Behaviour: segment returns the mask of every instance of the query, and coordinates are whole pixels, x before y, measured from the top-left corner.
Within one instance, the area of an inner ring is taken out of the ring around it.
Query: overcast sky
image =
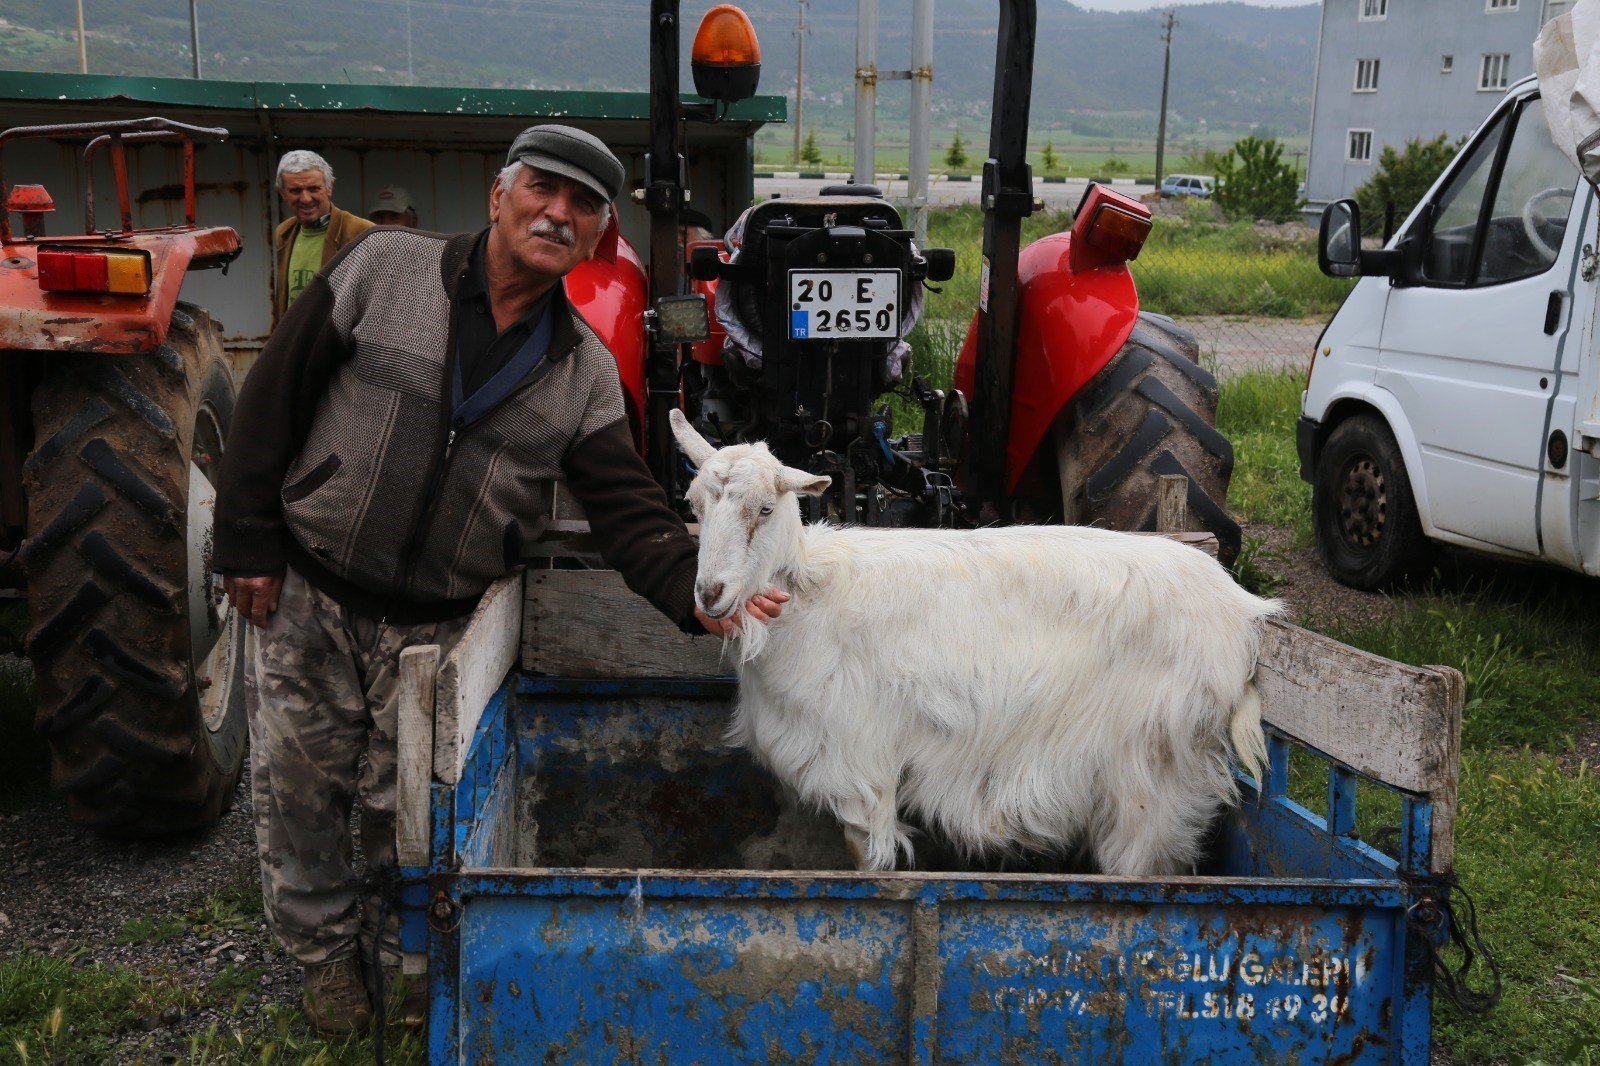
[[[1170,0],[1166,2],[1159,0],[1073,0],[1077,5],[1091,10],[1114,11],[1137,11],[1181,5],[1185,0]],[[1243,0],[1252,6],[1275,7],[1300,6],[1307,4],[1307,0]]]

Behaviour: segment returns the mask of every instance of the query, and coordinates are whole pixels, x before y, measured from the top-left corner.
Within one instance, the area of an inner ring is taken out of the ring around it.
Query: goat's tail
[[[1264,781],[1264,772],[1269,760],[1262,728],[1261,701],[1253,680],[1247,683],[1239,700],[1234,706],[1230,724],[1230,736],[1235,755],[1244,769],[1259,782]]]

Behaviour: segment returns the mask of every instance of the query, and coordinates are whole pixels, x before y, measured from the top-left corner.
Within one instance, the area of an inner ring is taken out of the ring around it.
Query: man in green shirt
[[[295,150],[284,154],[277,167],[277,189],[290,215],[278,228],[275,235],[277,265],[274,294],[274,325],[290,304],[303,291],[317,271],[343,247],[374,224],[358,216],[342,210],[332,204],[334,177],[332,167],[317,153],[305,150]]]

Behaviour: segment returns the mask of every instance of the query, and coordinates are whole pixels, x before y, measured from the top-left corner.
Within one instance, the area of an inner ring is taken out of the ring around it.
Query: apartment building
[[[1533,72],[1532,43],[1544,21],[1569,9],[1572,0],[1323,0],[1313,95],[1313,109],[1306,177],[1308,211],[1350,194],[1371,176],[1384,146],[1399,148],[1412,138],[1430,139],[1444,133],[1455,139],[1474,130],[1510,84]]]

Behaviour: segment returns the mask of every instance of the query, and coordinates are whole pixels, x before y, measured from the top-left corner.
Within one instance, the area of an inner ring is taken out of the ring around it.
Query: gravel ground
[[[190,1061],[190,1037],[203,1035],[215,1024],[222,1033],[238,1027],[264,1033],[273,1029],[266,1007],[297,1004],[299,968],[271,942],[261,918],[254,862],[254,841],[247,780],[240,785],[233,808],[214,829],[201,834],[155,842],[110,841],[77,828],[67,816],[64,804],[52,794],[0,821],[0,910],[0,959],[26,950],[58,956],[76,954],[74,966],[101,964],[176,976],[195,989],[227,984],[228,995],[200,992],[206,1006],[145,1017],[119,1040],[117,1062]],[[117,943],[131,921],[169,919],[183,917],[183,930],[161,942]],[[200,906],[211,893],[221,893],[220,905]]]

